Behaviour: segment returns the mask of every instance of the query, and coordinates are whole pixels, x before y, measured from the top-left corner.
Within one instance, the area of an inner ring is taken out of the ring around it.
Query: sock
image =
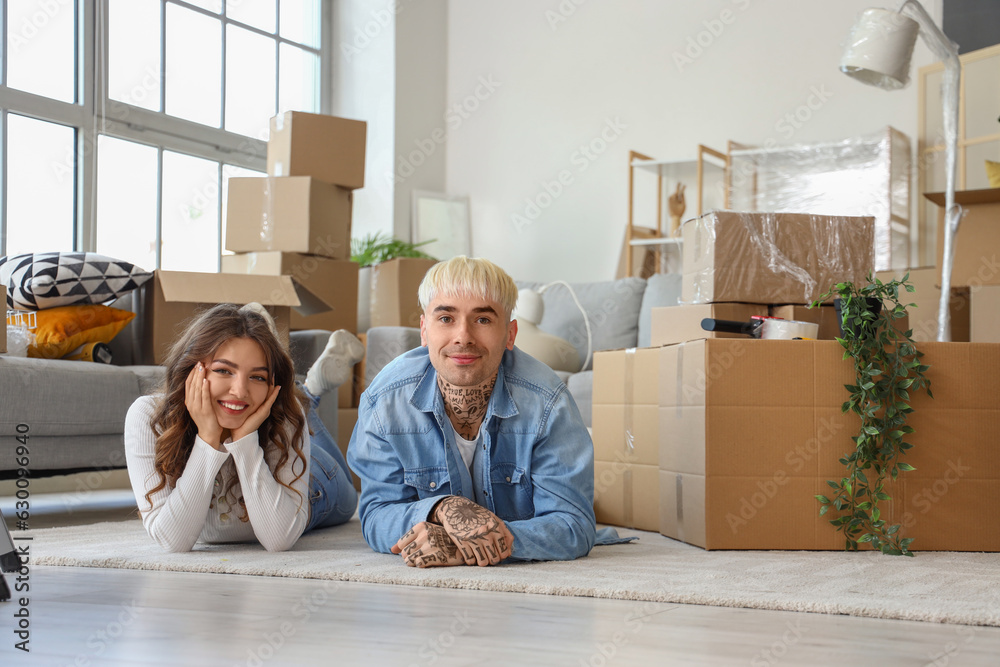
[[[353,366],[364,357],[365,350],[361,341],[348,331],[341,329],[332,334],[324,350],[306,374],[305,387],[312,394],[317,397],[338,387],[346,382],[351,378]]]
[[[274,320],[264,306],[257,302],[251,302],[239,308],[241,312],[252,311],[257,313],[262,316],[267,323],[273,335],[280,340]]]

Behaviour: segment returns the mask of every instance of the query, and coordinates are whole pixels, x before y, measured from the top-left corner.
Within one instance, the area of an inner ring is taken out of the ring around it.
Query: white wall
[[[699,142],[725,151],[727,139],[750,144],[808,142],[843,139],[891,125],[908,134],[916,147],[917,93],[915,84],[892,94],[859,84],[838,72],[839,55],[853,21],[873,0],[822,2],[789,0],[450,0],[448,7],[447,100],[449,111],[446,176],[449,194],[471,196],[474,254],[495,260],[518,279],[587,281],[614,277],[627,219],[628,150],[633,149],[660,159],[692,157]],[[547,188],[558,193],[530,224],[516,225],[514,215],[529,219],[529,201],[546,204]],[[918,44],[911,75],[934,60],[922,44]],[[940,24],[941,0],[928,0],[924,5]],[[580,147],[595,147],[588,157]]]
[[[443,191],[445,182],[445,103],[447,59],[447,0],[338,0],[333,3],[333,37],[334,61],[332,114],[367,121],[367,141],[365,187],[355,192],[352,236],[356,238],[379,231],[409,240],[411,195],[414,189]]]
[[[396,102],[394,171],[395,181],[394,224],[396,238],[411,239],[411,207],[413,190],[445,191],[445,144],[447,133],[445,115],[447,56],[447,0],[408,0],[402,3],[397,19],[396,50]]]
[[[377,3],[370,0],[338,0],[333,3],[333,100],[330,114],[367,121],[367,135],[365,187],[354,192],[352,237],[360,237],[381,231],[391,233],[394,211],[394,187],[380,175],[392,171],[395,135],[395,16],[385,10],[385,3]]]

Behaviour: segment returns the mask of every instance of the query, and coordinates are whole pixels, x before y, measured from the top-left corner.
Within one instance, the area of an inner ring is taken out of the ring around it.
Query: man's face
[[[463,387],[476,386],[492,378],[498,369],[505,349],[513,349],[517,329],[516,322],[511,322],[497,302],[484,298],[450,294],[439,294],[431,302],[420,318],[421,345],[428,347],[430,360],[440,377],[452,385]]]

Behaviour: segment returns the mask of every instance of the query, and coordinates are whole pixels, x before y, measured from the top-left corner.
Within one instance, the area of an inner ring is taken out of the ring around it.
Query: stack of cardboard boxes
[[[314,328],[356,330],[357,306],[357,265],[350,262],[351,190],[363,186],[366,126],[364,122],[314,114],[288,112],[271,120],[266,178],[230,178],[227,205],[225,248],[238,254],[222,257],[222,274],[156,270],[153,280],[141,289],[140,364],[162,364],[170,345],[195,313],[216,303],[261,303],[270,311],[286,343],[289,331]]]
[[[801,305],[838,281],[862,282],[872,266],[871,219],[813,217],[812,233],[800,227],[797,240],[756,233],[767,225],[743,214],[743,230],[729,225],[736,214],[716,213],[685,224],[684,296],[695,303],[654,311],[653,348],[599,352],[594,357],[593,432],[595,451],[595,508],[599,522],[654,531],[709,549],[842,549],[845,539],[820,514],[815,495],[829,492],[826,480],[840,480],[845,470],[838,460],[851,450],[860,421],[841,410],[854,369],[837,342],[826,340],[755,340],[730,334],[715,335],[699,330],[702,316],[744,320],[755,314],[786,312],[801,320],[808,311],[767,305],[794,296]],[[913,447],[906,460],[918,469],[904,474],[888,491],[894,500],[881,509],[888,521],[901,522],[916,549],[1000,549],[999,531],[988,529],[990,511],[981,498],[1000,476],[1000,454],[992,443],[1000,423],[1000,408],[988,396],[1000,389],[1000,353],[995,345],[922,344],[935,398],[913,395]],[[829,246],[823,234],[839,236],[840,268],[830,274],[809,255]]]
[[[357,331],[358,265],[350,260],[353,191],[364,186],[365,164],[366,122],[304,112],[287,112],[271,119],[267,159],[267,176],[229,179],[225,248],[235,254],[222,256],[222,272],[250,276],[285,276],[292,282],[299,304],[291,310],[289,325],[292,330],[320,329]],[[342,433],[354,427],[359,389],[356,382],[343,384],[338,396],[338,443],[347,447]]]
[[[1000,342],[1000,188],[982,190],[960,191],[955,194],[955,202],[963,208],[964,213],[955,242],[955,253],[951,278],[952,292],[950,302],[951,337],[952,341]],[[944,193],[930,193],[925,196],[939,206],[937,245],[937,268],[923,270],[929,274],[926,280],[935,286],[927,290],[935,296],[933,324],[936,332],[937,299],[940,293],[940,269],[943,259],[944,235],[943,215],[945,199]]]
[[[364,186],[366,122],[299,112],[287,112],[271,119],[266,176],[229,179],[225,249],[237,254],[222,256],[222,270],[227,273],[290,276],[301,302],[291,315],[290,325],[293,330],[316,329],[357,331],[358,265],[350,261],[352,191]]]

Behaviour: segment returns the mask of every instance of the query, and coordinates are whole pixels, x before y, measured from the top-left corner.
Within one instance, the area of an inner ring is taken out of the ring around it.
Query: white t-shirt
[[[461,454],[463,460],[471,472],[474,457],[476,448],[482,438],[481,428],[475,440],[468,440],[462,437],[452,425],[453,432],[455,436],[455,441]]]

